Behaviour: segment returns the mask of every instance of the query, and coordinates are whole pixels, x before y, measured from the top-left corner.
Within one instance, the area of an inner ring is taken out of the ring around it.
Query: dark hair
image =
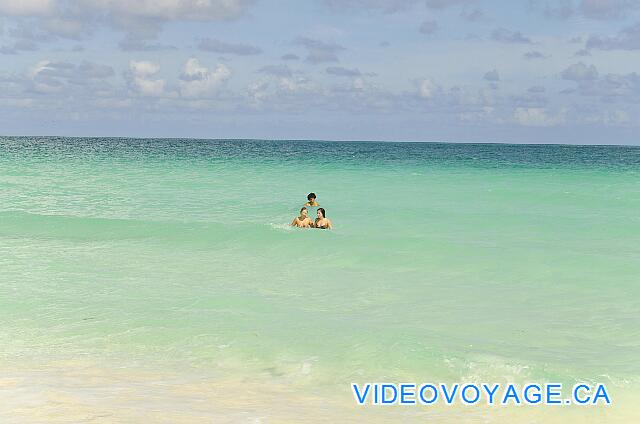
[[[300,214],[303,210],[307,210],[307,207],[303,207],[300,209]]]
[[[318,207],[318,212],[319,210],[322,214],[323,218],[327,218],[326,217],[325,209],[321,207],[319,209]]]
[[[317,197],[315,193],[312,192],[308,194],[307,198],[310,202],[312,200],[310,199],[315,199]]]

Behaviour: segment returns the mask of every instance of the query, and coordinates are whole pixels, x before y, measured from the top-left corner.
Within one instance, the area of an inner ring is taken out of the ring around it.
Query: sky
[[[0,135],[34,135],[420,141],[596,144],[640,144],[640,0],[517,0],[511,1],[447,0],[0,0]]]

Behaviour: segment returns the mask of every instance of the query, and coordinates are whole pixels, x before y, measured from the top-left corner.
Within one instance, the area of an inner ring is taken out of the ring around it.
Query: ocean
[[[0,137],[0,417],[2,422],[171,422],[513,422],[636,422],[640,420],[640,273],[640,147],[608,146],[426,143],[29,137]],[[463,406],[366,408],[355,405],[349,383],[382,382],[559,382],[569,386],[581,381],[606,383],[614,404],[603,407],[499,407]],[[296,229],[289,226],[311,191],[334,224],[334,230]]]

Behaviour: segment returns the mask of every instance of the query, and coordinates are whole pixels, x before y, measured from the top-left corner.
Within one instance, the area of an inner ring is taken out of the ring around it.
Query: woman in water
[[[307,215],[308,211],[306,207],[302,207],[300,211],[300,216],[295,218],[294,219],[291,225],[295,227],[306,228],[310,228],[313,226],[313,222],[311,220]]]
[[[318,208],[317,215],[314,225],[315,228],[324,229],[332,229],[332,225],[331,221],[327,218],[326,217],[326,213],[324,208]]]

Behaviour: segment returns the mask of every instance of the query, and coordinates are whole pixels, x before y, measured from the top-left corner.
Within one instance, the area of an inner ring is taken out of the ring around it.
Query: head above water
[[[308,211],[307,207],[302,207],[300,210],[300,214],[303,216],[307,216]]]
[[[307,197],[308,201],[314,203],[317,197],[315,193],[312,192],[307,195]]]
[[[320,218],[326,218],[325,208],[318,208],[317,213],[317,217]]]

